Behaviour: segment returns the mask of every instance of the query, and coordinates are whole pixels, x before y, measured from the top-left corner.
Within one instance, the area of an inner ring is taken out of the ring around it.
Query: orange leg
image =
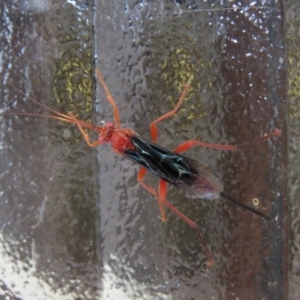
[[[237,148],[245,147],[259,142],[263,140],[268,139],[275,136],[280,136],[282,132],[278,129],[275,129],[273,133],[268,134],[263,137],[238,145],[232,145],[214,144],[202,142],[194,140],[191,140],[184,143],[175,148],[174,152],[179,153],[186,151],[193,147],[198,146],[215,149],[230,150],[234,150]],[[184,88],[178,102],[173,110],[167,113],[153,121],[150,125],[150,132],[153,142],[156,143],[158,135],[158,131],[156,125],[159,122],[175,114],[181,105],[185,97],[187,92],[190,87],[190,85],[188,82],[184,87]]]
[[[174,109],[160,117],[153,121],[150,125],[150,132],[152,139],[153,142],[156,143],[158,134],[158,131],[156,125],[159,122],[173,115],[174,115],[181,105],[183,101],[190,86],[190,85],[188,82],[184,87],[184,88],[177,104]]]
[[[210,267],[214,264],[214,261],[212,257],[211,253],[206,245],[202,236],[197,226],[197,224],[186,216],[180,211],[170,203],[166,200],[167,190],[167,182],[162,179],[160,179],[159,186],[159,191],[158,195],[157,193],[153,188],[146,184],[142,181],[146,173],[146,169],[142,167],[139,172],[138,175],[137,179],[140,184],[148,191],[155,196],[158,201],[159,206],[161,215],[162,222],[166,222],[167,220],[163,206],[164,205],[170,209],[186,223],[191,227],[194,228],[205,250],[208,259],[207,266]]]
[[[72,112],[68,112],[70,113],[68,114],[70,118],[70,119],[74,120],[74,124],[76,124],[79,129],[85,140],[88,145],[88,146],[93,147],[95,147],[99,145],[100,143],[100,141],[98,140],[94,142],[91,142],[88,134],[83,130],[82,126],[78,123],[76,118],[73,114]]]
[[[197,224],[186,216],[180,211],[170,203],[166,200],[167,190],[167,182],[162,179],[160,179],[159,188],[159,194],[158,199],[160,203],[161,203],[170,209],[186,223],[191,227],[195,229],[198,236],[205,250],[208,259],[207,266],[210,267],[214,264],[214,261],[212,257],[211,253],[206,245],[202,236],[197,226]]]
[[[183,101],[190,86],[189,82],[184,87],[184,88],[178,102],[173,110],[167,113],[153,121],[150,125],[150,132],[152,140],[155,143],[157,139],[158,133],[157,127],[156,124],[161,121],[173,115],[174,115],[181,105]],[[158,201],[162,221],[165,222],[167,221],[162,203],[157,196],[156,192],[150,187],[143,182],[142,183],[142,179],[147,171],[143,168],[142,167],[138,175],[138,179],[139,183],[151,193],[154,194]]]
[[[168,221],[167,220],[166,215],[165,217],[165,212],[162,204],[160,200],[159,202],[159,198],[156,191],[151,187],[143,182],[143,179],[146,173],[146,169],[142,167],[139,172],[137,178],[138,182],[147,190],[152,194],[155,196],[158,201],[159,209],[160,209],[161,219],[164,222]]]
[[[114,117],[116,129],[119,129],[120,127],[120,123],[119,112],[114,100],[103,78],[99,69],[96,69],[96,73],[98,78],[102,85],[106,94],[106,96],[109,102],[112,106],[114,111]]]
[[[275,130],[275,131],[269,134],[263,136],[263,137],[252,140],[252,141],[237,145],[212,144],[198,141],[195,140],[191,140],[183,143],[174,149],[175,154],[176,153],[180,153],[188,150],[192,148],[192,147],[199,146],[209,148],[227,150],[234,150],[238,148],[245,147],[259,142],[270,138],[276,136],[280,136],[281,132],[280,130],[276,129]]]

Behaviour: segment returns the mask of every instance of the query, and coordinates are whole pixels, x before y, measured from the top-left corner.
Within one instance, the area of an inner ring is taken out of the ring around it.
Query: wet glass
[[[188,156],[206,164],[222,179],[226,193],[272,217],[270,222],[221,199],[212,201],[188,199],[173,187],[169,189],[168,200],[198,224],[215,261],[213,268],[207,268],[205,253],[193,229],[167,211],[168,223],[160,222],[157,201],[136,182],[138,166],[114,153],[107,144],[90,150],[75,126],[44,118],[1,116],[1,191],[0,198],[1,250],[1,293],[9,299],[285,299],[290,289],[290,299],[297,299],[297,205],[293,202],[297,195],[297,136],[291,136],[290,142],[293,146],[289,159],[293,162],[290,184],[292,215],[292,247],[288,247],[287,164],[287,86],[287,66],[284,33],[284,10],[281,1],[54,1],[5,2],[1,3],[1,112],[47,113],[31,101],[30,96],[63,113],[73,112],[80,119],[89,122],[113,121],[112,108],[94,74],[95,67],[100,69],[120,111],[121,125],[132,129],[145,138],[150,139],[149,123],[174,107],[185,84],[190,81],[191,87],[179,111],[171,118],[159,123],[158,143],[171,150],[186,140],[195,139],[213,143],[239,144],[261,136],[278,128],[282,130],[282,136],[233,152],[196,148],[188,152]],[[296,74],[297,50],[289,55],[289,74]],[[296,22],[295,2],[290,1],[287,21]],[[297,92],[294,92],[295,116],[291,133],[297,135]],[[296,45],[296,25],[291,25],[288,37]],[[150,175],[144,180],[151,186],[157,186],[158,180]],[[290,282],[288,286],[288,254],[291,250]],[[18,87],[24,94],[15,89],[9,83]]]

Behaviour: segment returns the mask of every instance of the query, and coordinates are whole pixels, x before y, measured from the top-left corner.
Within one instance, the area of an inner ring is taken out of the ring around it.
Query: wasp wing
[[[216,175],[205,165],[189,158],[171,151],[149,141],[137,136],[131,138],[132,143],[136,149],[125,150],[123,155],[127,158],[139,164],[155,175],[172,184],[178,188],[189,198],[200,198],[212,200],[219,198],[220,193],[223,189],[222,183]]]
[[[210,200],[214,200],[219,198],[221,193],[223,189],[223,185],[221,181],[213,171],[209,167],[204,164],[184,156],[183,157],[189,166],[189,170],[193,175],[193,182],[186,182],[185,178],[181,178],[177,183],[178,188],[184,193],[186,197],[191,198],[200,198]]]

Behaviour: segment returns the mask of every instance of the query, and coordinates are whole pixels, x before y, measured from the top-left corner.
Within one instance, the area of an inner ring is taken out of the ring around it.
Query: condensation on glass
[[[283,9],[281,1],[158,1],[30,1],[1,3],[1,51],[1,111],[45,113],[29,100],[31,96],[64,113],[74,112],[78,118],[90,122],[113,121],[112,109],[99,83],[94,78],[94,68],[99,67],[120,111],[122,126],[131,128],[143,137],[149,138],[149,123],[174,107],[184,85],[191,81],[191,88],[178,114],[159,124],[158,144],[171,149],[190,138],[217,143],[241,144],[278,128],[282,130],[282,137],[231,152],[196,148],[188,152],[188,156],[206,164],[223,179],[226,193],[274,218],[269,222],[222,199],[212,202],[186,198],[175,189],[169,189],[168,200],[197,223],[215,259],[215,265],[209,269],[205,265],[206,257],[194,231],[167,210],[168,223],[160,222],[157,201],[136,183],[138,167],[112,152],[109,146],[99,146],[95,152],[86,146],[76,127],[47,119],[1,116],[0,154],[1,158],[0,202],[2,290],[11,299],[168,299],[286,299],[288,291],[287,196],[287,154],[286,61],[283,34]],[[293,261],[292,281],[298,283],[296,273],[297,261]],[[156,187],[158,180],[148,175],[145,182]],[[294,228],[297,227],[298,209],[294,206]],[[26,95],[9,86],[8,81],[18,86]],[[295,145],[292,153],[298,153]],[[297,154],[289,158],[296,160]]]

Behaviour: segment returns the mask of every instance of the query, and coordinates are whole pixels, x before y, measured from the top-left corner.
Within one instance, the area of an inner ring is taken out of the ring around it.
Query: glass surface
[[[288,66],[288,88],[289,110],[289,179],[289,215],[290,220],[289,224],[290,228],[289,235],[289,290],[289,299],[298,299],[300,295],[299,285],[300,281],[299,272],[299,265],[300,261],[299,254],[300,245],[299,232],[299,192],[300,194],[299,185],[300,172],[299,161],[300,157],[299,136],[299,114],[300,110],[299,101],[299,73],[298,69],[300,58],[299,45],[300,47],[299,30],[300,26],[299,19],[300,7],[298,1],[288,1],[286,4],[286,39]]]
[[[280,2],[251,3],[255,6],[266,6],[233,10],[201,11],[202,8],[223,7],[224,3],[210,3],[182,1],[156,2],[113,2],[109,4],[104,1],[96,4],[96,24],[97,66],[102,72],[120,110],[122,125],[131,127],[144,137],[149,138],[149,125],[154,119],[173,108],[185,83],[191,81],[191,89],[180,110],[175,116],[159,124],[159,143],[171,149],[191,138],[210,142],[239,144],[279,128],[283,131],[283,137],[232,152],[201,149],[190,150],[188,156],[205,163],[222,177],[226,192],[251,206],[254,199],[259,199],[258,209],[272,216],[275,220],[268,222],[223,200],[210,203],[195,199],[188,199],[174,189],[170,189],[168,199],[191,219],[196,220],[215,259],[215,266],[208,270],[205,265],[206,258],[194,231],[168,211],[169,221],[165,225],[158,221],[159,211],[153,196],[136,184],[137,167],[112,153],[106,148],[98,147],[98,156],[101,162],[99,184],[103,261],[108,267],[103,271],[105,295],[111,295],[114,289],[127,299],[138,298],[148,293],[147,299],[167,298],[182,299],[285,299],[287,292],[286,155],[285,51],[283,41],[283,14]],[[106,102],[102,87],[98,85],[98,100],[104,117],[112,113],[111,106]],[[145,181],[153,186],[158,184],[150,175]],[[234,5],[245,7],[240,2]]]
[[[98,260],[96,255],[97,243],[96,235],[97,213],[95,207],[95,185],[96,163],[95,152],[85,145],[79,132],[74,126],[48,119],[9,115],[1,117],[1,198],[0,202],[1,242],[1,297],[5,295],[7,299],[96,299],[98,292]],[[93,81],[93,12],[92,5],[85,2],[54,1],[1,1],[1,112],[48,113],[29,98],[32,97],[63,113],[73,112],[78,118],[88,121],[92,117]],[[8,83],[14,84],[22,93]]]
[[[138,166],[113,152],[109,144],[89,149],[76,126],[45,118],[4,115],[0,116],[0,161],[1,165],[0,194],[0,254],[1,260],[0,295],[10,299],[288,299],[298,299],[298,250],[297,227],[299,215],[297,207],[298,184],[298,94],[297,90],[298,34],[297,1],[289,1],[286,8],[287,44],[284,40],[284,10],[281,1],[89,1],[43,1],[2,1],[0,5],[1,25],[1,89],[1,113],[48,113],[30,100],[30,96],[58,111],[66,114],[71,111],[80,119],[89,122],[113,121],[113,111],[94,72],[96,67],[100,69],[120,111],[121,125],[132,129],[143,137],[150,140],[149,123],[174,108],[185,84],[190,81],[191,87],[178,113],[159,124],[158,143],[170,150],[190,139],[222,144],[242,144],[279,128],[283,136],[232,151],[213,150],[196,147],[185,154],[190,157],[206,164],[222,179],[226,193],[272,217],[273,221],[268,221],[221,199],[214,201],[187,198],[175,188],[169,188],[167,199],[190,218],[196,221],[216,264],[207,269],[205,253],[193,229],[166,209],[168,223],[162,224],[156,199],[137,183]],[[289,158],[292,167],[287,171],[287,154],[286,51],[288,55],[288,87],[291,117]],[[291,242],[288,248],[287,178],[288,174],[291,209]],[[159,180],[148,174],[144,181],[155,188]]]

